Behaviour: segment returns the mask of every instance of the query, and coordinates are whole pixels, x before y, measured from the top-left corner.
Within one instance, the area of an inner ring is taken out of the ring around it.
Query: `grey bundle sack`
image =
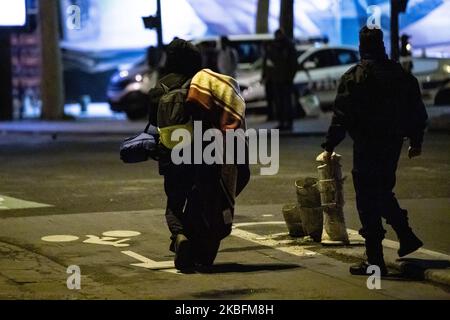
[[[149,123],[143,132],[135,136],[125,139],[120,148],[120,156],[121,160],[125,163],[137,163],[141,162],[146,161],[150,158],[157,160],[159,159],[159,136],[157,128],[153,126]]]

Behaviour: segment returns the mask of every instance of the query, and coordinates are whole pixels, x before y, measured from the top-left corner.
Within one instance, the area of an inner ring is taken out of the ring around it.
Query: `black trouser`
[[[184,209],[190,192],[192,190],[194,173],[193,165],[175,165],[171,163],[166,163],[160,166],[160,170],[164,177],[164,187],[167,198],[167,203],[165,216],[168,227],[171,233],[171,239],[175,241],[177,234],[184,234],[185,230],[186,218],[184,213]]]
[[[177,235],[183,234],[191,240],[192,246],[192,254],[195,261],[205,265],[211,265],[215,258],[220,244],[220,240],[214,238],[210,239],[198,238],[196,232],[206,223],[199,206],[200,202],[198,198],[198,190],[194,190],[194,178],[197,170],[194,165],[177,165],[167,162],[160,165],[160,173],[164,175],[164,186],[167,197],[167,203],[165,216],[168,227],[171,233],[171,241],[170,250],[175,252],[175,242]]]
[[[381,242],[385,235],[385,231],[382,224],[382,217],[386,219],[386,222],[392,226],[397,235],[409,228],[406,210],[401,209],[393,191],[396,183],[396,174],[397,166],[403,143],[402,139],[394,139],[385,142],[379,141],[375,143],[355,143],[354,147],[353,170],[352,172],[356,198],[357,207],[362,226],[360,233],[366,240],[366,246],[368,258],[374,261],[382,259],[382,251]],[[370,257],[371,252],[376,252]],[[379,249],[373,250],[374,247]],[[381,251],[381,258],[379,251]]]
[[[276,113],[276,111],[273,99],[273,86],[272,81],[268,80],[265,85],[265,90],[267,106],[267,112],[268,120],[278,120],[278,116]]]
[[[278,119],[282,127],[291,127],[293,122],[293,104],[292,106],[293,87],[292,83],[272,83],[272,92],[273,100],[277,113]]]

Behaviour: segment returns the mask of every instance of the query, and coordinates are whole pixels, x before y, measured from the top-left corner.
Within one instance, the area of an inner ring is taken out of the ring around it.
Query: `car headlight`
[[[135,80],[138,82],[142,82],[143,78],[144,77],[140,74],[138,74],[135,76]]]
[[[121,70],[119,74],[120,78],[124,78],[128,77],[129,73],[127,70]]]
[[[443,71],[449,74],[450,74],[450,65],[449,64],[445,64],[444,66],[443,64]]]

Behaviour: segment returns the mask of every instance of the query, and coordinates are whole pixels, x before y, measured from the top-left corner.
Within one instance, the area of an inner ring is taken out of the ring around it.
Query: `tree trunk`
[[[280,28],[284,30],[285,33],[288,37],[293,38],[294,34],[294,0],[281,0],[280,15]]]
[[[41,86],[42,108],[42,119],[49,120],[55,120],[62,119],[64,115],[64,96],[62,58],[61,51],[59,45],[59,14],[57,2],[53,0],[39,0],[39,22],[41,35]]]
[[[11,55],[10,36],[9,32],[4,32],[0,31],[0,95],[0,120],[12,120],[13,116],[12,77]]]
[[[260,34],[263,33],[268,33],[269,31],[269,22],[268,24],[269,16],[270,0],[258,0],[257,10],[256,27],[256,33]]]

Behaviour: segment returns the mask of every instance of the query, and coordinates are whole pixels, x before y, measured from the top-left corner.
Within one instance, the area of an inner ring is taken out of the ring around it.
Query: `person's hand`
[[[409,159],[413,159],[412,158],[420,156],[422,152],[422,149],[421,148],[409,147],[408,151],[408,155]]]
[[[323,152],[317,156],[316,161],[321,162],[330,162],[331,160],[332,152],[325,151]]]

